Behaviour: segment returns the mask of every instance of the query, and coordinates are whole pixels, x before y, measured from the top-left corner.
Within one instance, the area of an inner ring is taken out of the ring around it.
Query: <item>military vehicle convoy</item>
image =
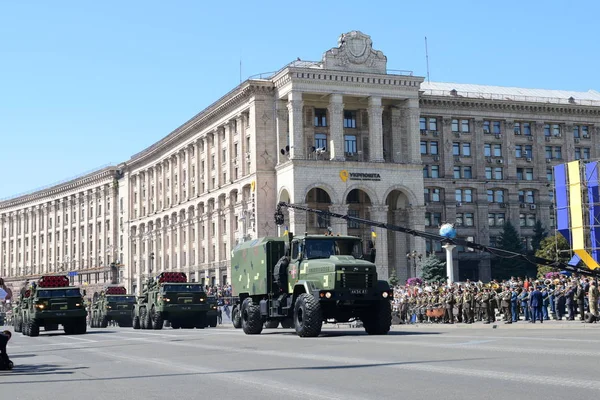
[[[132,311],[133,329],[153,329],[158,330],[162,329],[165,321],[169,322],[172,328],[176,329],[183,328],[203,328],[207,326],[207,314],[210,307],[207,300],[207,295],[201,283],[188,283],[186,274],[181,272],[161,272],[156,279],[150,278],[145,284]]]
[[[49,275],[40,277],[37,283],[21,291],[18,304],[13,310],[14,320],[14,330],[28,336],[39,336],[40,327],[44,327],[45,331],[58,330],[58,326],[62,324],[65,334],[84,334],[87,330],[86,318],[87,314],[81,290],[76,287],[70,286],[69,278],[64,275]]]
[[[133,295],[127,295],[126,287],[120,286],[109,286],[99,293],[94,294],[91,311],[90,326],[96,328],[106,328],[111,320],[118,323],[119,327],[132,327],[132,313],[137,298]]]
[[[241,327],[246,334],[260,334],[264,325],[275,328],[280,322],[283,327],[294,327],[298,336],[303,337],[319,336],[324,322],[346,322],[360,319],[367,333],[375,335],[387,334],[391,326],[391,302],[393,292],[387,281],[378,280],[374,259],[367,260],[363,253],[362,240],[358,237],[327,234],[298,236],[288,233],[287,237],[266,237],[241,243],[233,251],[232,262],[232,290],[241,300],[232,308],[232,320],[235,327]],[[283,216],[276,215],[276,222],[283,222]]]

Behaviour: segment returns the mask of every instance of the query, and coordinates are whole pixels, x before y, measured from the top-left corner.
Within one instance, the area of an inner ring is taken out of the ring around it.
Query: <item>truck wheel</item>
[[[264,328],[267,329],[274,329],[278,328],[279,324],[279,321],[277,320],[271,320],[266,322],[265,321]]]
[[[388,333],[390,329],[392,320],[390,301],[384,300],[386,301],[381,301],[372,308],[369,313],[364,315],[361,319],[363,323],[366,333],[370,335],[384,335]]]
[[[23,335],[28,336],[29,336],[29,322],[28,320],[24,320],[22,324],[22,331]]]
[[[161,312],[157,312],[153,309],[152,315],[153,317],[152,325],[154,330],[160,330],[163,328],[164,320],[163,316]]]
[[[132,322],[133,329],[140,329],[140,320],[139,316],[134,316],[133,319],[133,324]]]
[[[153,329],[151,315],[149,311],[147,310],[145,310],[143,316],[143,325],[145,328],[143,329]]]
[[[104,316],[106,317],[103,317],[100,323],[100,328],[107,328],[108,324],[109,320],[108,322],[108,317]]]
[[[256,304],[254,304],[250,298],[244,300],[242,306],[242,310],[241,314],[242,326],[244,333],[249,334],[260,334],[263,328],[263,324],[260,312],[260,307]]]
[[[297,334],[301,337],[317,337],[321,332],[323,320],[322,319],[322,311],[319,302],[313,297],[303,292],[296,301],[294,309],[294,321]]]
[[[28,328],[28,335],[31,337],[35,337],[39,336],[39,326],[34,320],[30,320]]]
[[[234,306],[233,310],[232,311],[232,322],[235,329],[240,329],[242,326],[241,317],[238,306]]]
[[[16,318],[15,321],[14,328],[15,332],[22,332],[22,325],[20,319],[21,318]]]
[[[78,320],[76,320],[73,324],[73,333],[76,334],[85,334],[87,331],[87,326],[86,322],[85,317],[83,317]]]
[[[293,328],[294,326],[294,322],[292,318],[287,318],[283,320],[282,319],[281,324],[282,328],[287,329]]]

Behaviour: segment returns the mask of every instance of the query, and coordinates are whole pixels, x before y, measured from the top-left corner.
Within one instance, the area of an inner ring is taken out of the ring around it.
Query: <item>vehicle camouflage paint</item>
[[[94,293],[94,299],[91,311],[90,326],[97,328],[106,328],[111,320],[118,323],[119,327],[132,327],[132,314],[136,300],[135,295],[127,295],[125,286],[110,286],[99,293]]]
[[[40,277],[37,283],[33,283],[29,288],[25,287],[21,292],[18,306],[14,309],[15,323],[15,331],[21,332],[25,335],[34,337],[39,335],[40,327],[44,327],[46,331],[57,330],[61,324],[66,334],[81,334],[86,333],[87,327],[86,320],[87,314],[81,290],[70,285],[69,277],[62,275],[49,275]]]
[[[174,329],[183,328],[203,328],[207,326],[207,313],[209,309],[206,293],[201,283],[188,283],[186,274],[181,272],[163,272],[155,279],[150,278],[144,285],[141,296],[139,296],[133,310],[132,316],[134,329],[162,329],[165,321],[169,322]]]
[[[297,334],[302,337],[312,337],[320,335],[323,322],[347,322],[353,320],[361,320],[368,334],[387,334],[391,326],[391,300],[393,292],[386,281],[378,280],[375,264],[363,258],[361,239],[353,236],[309,235],[295,237],[291,233],[283,237],[266,237],[241,243],[232,251],[232,287],[234,295],[241,299],[232,310],[232,320],[235,327],[240,327],[248,334],[259,334],[266,322],[267,327],[276,327],[279,321],[283,327],[295,327]]]

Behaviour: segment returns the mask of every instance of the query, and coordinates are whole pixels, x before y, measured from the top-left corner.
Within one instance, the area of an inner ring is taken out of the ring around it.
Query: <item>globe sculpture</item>
[[[446,223],[440,227],[439,231],[439,235],[443,237],[448,239],[452,239],[456,238],[457,234],[456,230],[452,224]]]

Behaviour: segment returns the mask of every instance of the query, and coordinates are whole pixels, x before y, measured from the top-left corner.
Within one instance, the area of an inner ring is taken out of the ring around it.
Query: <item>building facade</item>
[[[340,36],[337,47],[325,52],[319,62],[296,60],[269,77],[247,80],[154,145],[120,164],[54,187],[0,203],[0,273],[15,285],[44,273],[72,272],[74,282],[86,285],[104,284],[115,267],[118,280],[135,292],[143,280],[162,271],[184,271],[195,281],[213,285],[228,283],[230,252],[239,242],[263,236],[283,234],[272,218],[276,203],[283,201],[432,232],[443,222],[456,222],[460,236],[480,243],[494,245],[506,220],[518,227],[526,245],[530,245],[533,225],[539,219],[549,231],[553,226],[551,166],[574,159],[599,158],[600,94],[596,92],[569,92],[427,82],[409,72],[388,70],[386,56],[373,48],[370,36],[354,31]],[[334,233],[362,236],[366,248],[376,247],[379,274],[386,279],[393,269],[401,281],[419,273],[418,256],[434,251],[445,257],[439,243],[300,212],[286,211],[285,228],[297,234],[323,232],[330,227]],[[455,277],[488,280],[492,275],[488,256],[458,247],[455,256]]]

